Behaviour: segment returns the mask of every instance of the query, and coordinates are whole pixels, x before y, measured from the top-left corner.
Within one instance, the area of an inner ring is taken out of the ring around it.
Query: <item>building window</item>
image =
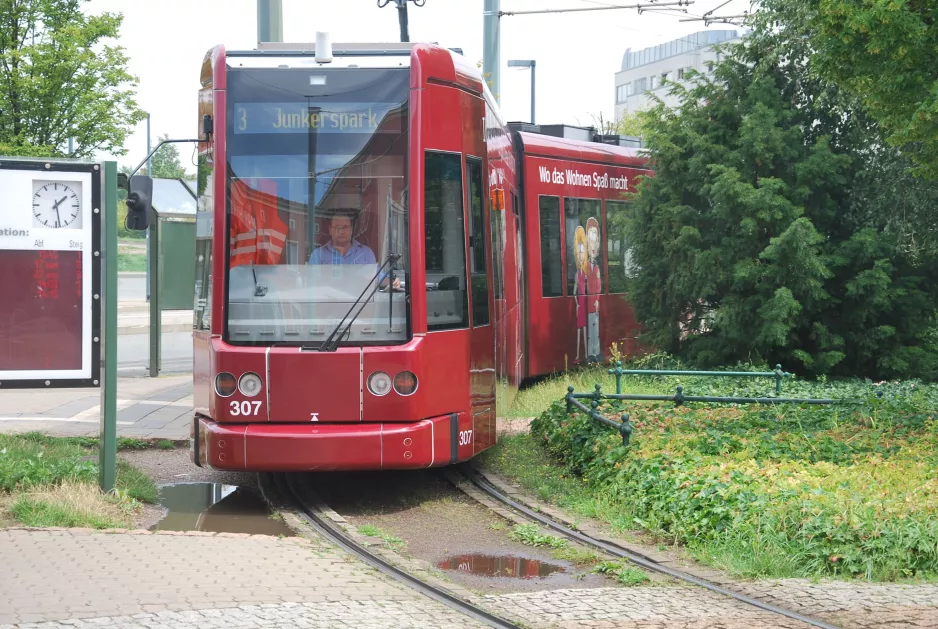
[[[486,265],[485,230],[483,215],[484,184],[482,163],[481,159],[466,157],[466,168],[468,188],[470,231],[470,249],[471,277],[473,304],[473,327],[489,324],[488,282]]]
[[[647,77],[642,77],[642,78],[635,80],[633,84],[634,86],[634,93],[639,95],[645,92],[647,88]]]
[[[457,154],[445,154],[428,151],[426,155],[425,178],[425,254],[428,331],[467,328],[469,323],[468,294],[466,284],[465,227],[462,184],[461,156]]]
[[[560,217],[560,201],[558,196],[539,196],[540,235],[542,283],[542,296],[547,297],[557,297],[563,295],[562,263]]]
[[[298,245],[297,241],[289,240],[286,243],[286,260],[287,264],[293,265],[298,264]]]
[[[651,87],[650,85],[650,90],[656,90],[660,85],[660,78],[658,75],[654,75],[650,77],[651,81],[650,80]]]
[[[685,76],[685,73],[684,68],[679,68],[677,72],[677,79],[679,80],[683,80]]]

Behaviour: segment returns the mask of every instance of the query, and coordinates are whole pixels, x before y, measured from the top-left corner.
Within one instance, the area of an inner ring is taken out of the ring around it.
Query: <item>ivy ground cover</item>
[[[938,429],[935,425],[938,387],[914,382],[873,383],[853,381],[832,383],[786,382],[784,396],[839,399],[844,403],[823,407],[779,405],[756,406],[742,405],[604,402],[599,409],[609,417],[629,412],[635,431],[627,448],[616,433],[593,422],[581,413],[567,413],[564,402],[555,402],[532,422],[531,435],[503,444],[506,449],[529,447],[521,441],[528,439],[545,454],[544,464],[576,479],[579,486],[604,502],[606,518],[653,534],[661,540],[684,545],[705,562],[726,568],[740,576],[802,577],[835,576],[881,580],[932,579],[938,576]],[[627,386],[671,394],[677,384],[684,384],[686,395],[764,396],[772,387],[763,381],[728,379],[631,378]]]

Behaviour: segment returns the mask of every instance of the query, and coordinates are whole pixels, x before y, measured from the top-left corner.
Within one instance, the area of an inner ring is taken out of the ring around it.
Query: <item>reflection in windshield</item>
[[[408,70],[320,69],[238,69],[229,73],[229,103],[228,168],[230,212],[227,338],[233,342],[269,344],[282,342],[315,343],[324,341],[362,292],[370,296],[341,342],[354,344],[403,342],[407,340],[409,308],[406,300],[408,211],[407,206],[407,98],[409,90]],[[401,256],[391,274],[377,270],[391,252]]]

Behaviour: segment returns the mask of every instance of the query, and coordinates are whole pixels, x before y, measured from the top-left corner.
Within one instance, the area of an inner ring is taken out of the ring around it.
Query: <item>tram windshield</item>
[[[407,247],[408,225],[407,175],[409,74],[407,69],[311,68],[229,69],[227,89],[228,107],[227,160],[229,230],[226,340],[235,343],[255,344],[294,343],[318,348],[345,316],[355,319],[337,345],[390,344],[405,342],[409,335],[409,304],[406,298],[409,261]]]

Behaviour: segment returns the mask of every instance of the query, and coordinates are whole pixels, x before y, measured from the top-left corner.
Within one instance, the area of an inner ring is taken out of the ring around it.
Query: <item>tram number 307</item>
[[[240,402],[236,401],[230,401],[230,414],[233,416],[257,416],[262,403],[261,401],[244,401]]]
[[[459,446],[470,445],[472,441],[472,436],[473,430],[467,430],[465,431],[460,431],[458,436],[459,442]]]

